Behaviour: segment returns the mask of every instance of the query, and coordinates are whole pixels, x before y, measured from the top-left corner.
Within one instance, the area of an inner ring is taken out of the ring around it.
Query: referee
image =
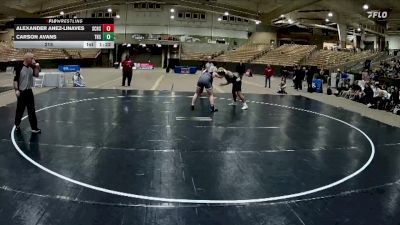
[[[17,106],[15,118],[15,130],[19,132],[21,130],[20,127],[21,120],[26,107],[27,108],[29,120],[31,127],[31,133],[41,133],[41,131],[37,125],[37,120],[35,111],[34,96],[32,91],[33,83],[33,77],[39,77],[39,63],[35,63],[34,57],[32,53],[26,53],[24,56],[24,60],[22,64],[16,67],[16,73],[14,79],[14,86],[15,92],[17,99]]]

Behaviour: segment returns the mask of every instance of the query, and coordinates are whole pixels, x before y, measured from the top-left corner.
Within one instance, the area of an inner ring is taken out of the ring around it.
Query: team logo
[[[387,11],[383,11],[374,10],[366,12],[368,13],[368,18],[372,18],[385,19],[388,17],[388,13]]]

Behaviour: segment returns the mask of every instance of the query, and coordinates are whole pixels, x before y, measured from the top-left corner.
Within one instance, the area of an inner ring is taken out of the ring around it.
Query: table
[[[63,72],[40,72],[39,74],[39,78],[41,78],[42,76],[43,82],[43,87],[60,87],[58,88],[64,87],[66,86],[65,75]]]
[[[197,70],[197,67],[181,66],[175,66],[174,72],[178,74],[196,74]]]

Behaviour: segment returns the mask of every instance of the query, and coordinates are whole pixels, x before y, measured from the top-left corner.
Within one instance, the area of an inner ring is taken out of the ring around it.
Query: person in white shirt
[[[83,76],[78,72],[76,72],[73,77],[73,86],[76,87],[84,87],[87,85],[85,85]]]
[[[206,58],[208,59],[208,61],[205,65],[205,70],[208,70],[206,71],[210,73],[213,72],[209,70],[214,67],[214,65],[211,61],[211,57]]]

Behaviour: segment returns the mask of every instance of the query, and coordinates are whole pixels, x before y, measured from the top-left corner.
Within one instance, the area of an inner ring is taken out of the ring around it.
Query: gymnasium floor
[[[0,118],[0,221],[0,225],[39,224],[161,224],[213,224],[300,224],[330,225],[357,224],[387,225],[400,224],[400,165],[400,145],[399,118],[386,113],[365,108],[358,113],[352,111],[364,106],[330,96],[295,92],[289,89],[291,95],[283,96],[273,94],[277,89],[266,90],[262,86],[262,76],[245,82],[244,88],[250,109],[243,112],[239,106],[227,106],[230,101],[229,87],[216,87],[218,112],[213,115],[209,113],[207,99],[200,99],[194,112],[189,110],[191,90],[196,77],[180,75],[163,75],[161,71],[141,73],[134,82],[133,90],[119,87],[119,73],[105,69],[95,71],[98,76],[88,75],[86,79],[90,88],[80,89],[36,89],[36,105],[39,124],[43,131],[39,136],[30,134],[27,118],[22,124],[24,128],[21,134],[12,132],[15,104],[10,93],[5,92],[1,97]],[[378,116],[379,121],[368,117]],[[0,83],[7,83],[8,77]]]

